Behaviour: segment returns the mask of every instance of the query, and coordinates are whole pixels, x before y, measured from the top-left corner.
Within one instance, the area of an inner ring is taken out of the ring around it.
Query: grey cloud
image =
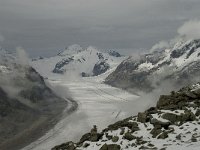
[[[105,49],[113,48],[120,49],[123,54],[127,48],[127,52],[133,53],[136,49],[143,48],[150,48],[159,41],[173,38],[177,33],[177,28],[186,21],[191,19],[198,18],[200,13],[199,7],[200,1],[198,0],[124,0],[126,1],[118,0],[28,0],[0,0],[0,32],[4,35],[6,39],[3,43],[2,46],[8,49],[15,50],[16,47],[21,46],[25,48],[31,56],[44,55],[49,56],[57,53],[61,49],[72,44],[79,44],[85,46],[93,45],[94,46]]]

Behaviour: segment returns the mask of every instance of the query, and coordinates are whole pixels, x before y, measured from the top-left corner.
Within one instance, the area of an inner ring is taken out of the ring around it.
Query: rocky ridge
[[[31,142],[43,134],[58,121],[54,118],[58,118],[57,119],[61,116],[64,109],[69,104],[63,99],[58,97],[46,84],[42,76],[34,69],[28,65],[23,65],[18,62],[15,56],[5,51],[0,51],[0,69],[0,150],[9,150],[18,149]]]
[[[51,150],[118,150],[123,150],[146,149],[161,149],[159,150],[172,149],[198,149],[198,145],[200,141],[200,82],[191,86],[185,87],[176,92],[172,91],[170,95],[161,95],[155,107],[152,107],[143,112],[139,112],[137,116],[133,116],[108,126],[108,127],[101,132],[98,132],[96,126],[93,127],[90,132],[82,136],[79,142],[75,143],[70,141],[58,146],[56,146]]]
[[[174,83],[173,86],[179,88],[186,85],[195,83],[195,82],[199,81],[199,77],[200,71],[199,69],[200,65],[200,39],[192,40],[187,40],[181,39],[173,44],[172,44],[167,48],[161,49],[142,55],[137,58],[132,56],[125,60],[118,66],[114,72],[113,72],[106,78],[105,83],[109,84],[113,86],[129,90],[130,91],[142,91],[149,92],[158,87],[163,83],[168,82]]]

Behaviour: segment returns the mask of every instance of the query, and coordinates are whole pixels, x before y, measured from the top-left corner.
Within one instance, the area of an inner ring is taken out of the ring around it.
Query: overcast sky
[[[141,49],[151,48],[156,43],[162,40],[167,40],[172,38],[177,35],[177,29],[185,22],[192,19],[199,19],[200,13],[200,0],[0,0],[0,45],[9,50],[14,50],[19,46],[23,47],[31,56],[35,56],[39,55],[48,56],[55,54],[60,50],[72,44],[79,44],[85,47],[90,45],[105,49],[127,49],[131,54],[137,49],[143,48]]]

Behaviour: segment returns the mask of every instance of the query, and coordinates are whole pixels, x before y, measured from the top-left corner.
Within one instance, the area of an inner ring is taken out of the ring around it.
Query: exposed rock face
[[[162,109],[160,108],[165,109],[176,109],[177,107],[179,108],[189,105],[186,103],[190,103],[188,102],[194,101],[195,103],[199,103],[198,102],[197,98],[200,96],[199,89],[192,90],[195,88],[193,86],[189,86],[189,87],[182,88],[179,92],[174,92],[172,91],[171,95],[161,95],[159,101],[157,103],[157,108]]]
[[[90,133],[84,135],[78,143],[73,143],[77,149],[83,149],[85,144],[89,148],[103,150],[117,150],[134,149],[132,150],[141,149],[165,149],[166,147],[170,149],[177,145],[181,148],[180,146],[186,147],[186,144],[188,148],[192,145],[191,142],[200,142],[200,133],[198,132],[200,129],[199,125],[200,95],[199,88],[200,90],[200,83],[183,88],[176,92],[172,91],[170,95],[161,96],[157,103],[157,107],[152,107],[147,110],[143,112],[138,113],[138,115],[122,120],[110,125],[100,133],[97,132],[96,127],[93,128]],[[63,147],[60,144],[60,149],[58,145],[54,150],[61,150],[61,148],[65,149],[67,147]],[[95,135],[95,140],[91,140],[91,134]],[[101,135],[100,138],[96,138],[98,134]],[[157,140],[154,139],[159,139],[159,143]]]
[[[117,57],[121,57],[121,54],[115,51],[111,51],[113,50],[109,51],[109,55]]]
[[[95,48],[91,47],[83,48],[78,45],[73,45],[71,46],[66,48],[64,51],[53,57],[40,59],[36,59],[31,62],[33,67],[44,76],[48,76],[49,74],[56,73],[53,75],[59,74],[63,74],[68,73],[73,74],[77,76],[86,77],[99,75],[106,72],[108,69],[116,67],[119,64],[127,57],[123,56],[123,58],[119,53],[115,52],[112,52],[112,55],[107,52],[102,52],[99,50]]]
[[[66,71],[63,67],[68,64],[75,59],[72,58],[74,57],[67,57],[69,58],[65,58],[63,59],[55,65],[55,68],[53,69],[53,73],[58,73],[62,74],[66,72],[64,71]]]
[[[174,87],[181,88],[179,87],[185,86],[189,84],[192,84],[200,80],[199,76],[200,72],[199,68],[200,66],[200,58],[198,55],[200,52],[200,40],[191,40],[187,41],[181,41],[171,46],[172,48],[157,51],[149,53],[150,54],[145,54],[136,59],[134,57],[130,57],[122,62],[116,69],[113,73],[112,73],[106,78],[105,83],[121,88],[137,91],[137,90],[142,91],[150,92],[155,88],[159,86],[164,82],[170,82],[174,84]]]
[[[96,76],[97,76],[101,74],[106,72],[110,67],[110,65],[104,61],[101,61],[99,62],[94,65],[93,71],[93,75]]]

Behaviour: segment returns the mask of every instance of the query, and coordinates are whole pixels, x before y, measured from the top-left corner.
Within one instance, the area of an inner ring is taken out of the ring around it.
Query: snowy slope
[[[51,150],[71,149],[92,150],[114,150],[127,150],[150,149],[177,150],[179,149],[186,150],[192,149],[194,150],[198,150],[200,145],[200,128],[199,124],[200,114],[200,108],[199,104],[200,96],[200,84],[198,83],[188,87],[183,88],[177,92],[173,92],[169,95],[165,95],[161,96],[158,102],[156,107],[152,107],[147,110],[136,115],[110,125],[105,129],[101,132],[95,127],[89,132],[80,137],[80,141],[76,143],[70,142],[66,142],[61,145],[55,147]]]
[[[51,76],[55,76],[55,74],[60,74],[60,75],[64,74],[76,76],[89,76],[98,75],[104,73],[110,69],[111,69],[119,64],[126,57],[117,57],[112,53],[103,53],[92,47],[87,47],[89,48],[84,49],[78,45],[73,45],[63,50],[65,51],[61,52],[56,56],[49,58],[40,59],[32,61],[32,66],[38,70],[39,72],[45,76],[49,76],[51,73]]]
[[[113,73],[110,74],[106,80],[106,83],[110,84],[114,86],[125,88],[132,88],[136,87],[140,90],[149,91],[158,86],[161,82],[169,81],[176,84],[181,84],[183,85],[197,81],[200,79],[199,75],[200,71],[199,66],[200,68],[200,40],[184,40],[182,39],[177,42],[173,44],[166,49],[162,49],[143,55],[136,59],[134,57],[130,57],[122,62]]]

